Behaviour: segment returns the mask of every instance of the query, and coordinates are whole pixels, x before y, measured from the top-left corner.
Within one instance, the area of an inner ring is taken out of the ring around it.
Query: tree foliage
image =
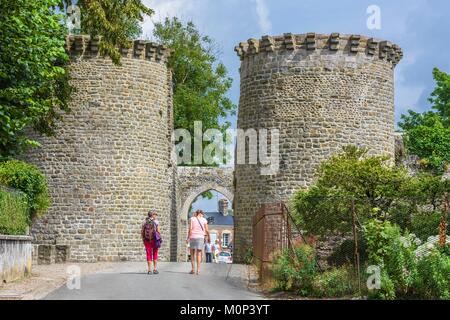
[[[342,153],[336,155],[321,164],[317,172],[317,179],[314,185],[307,190],[301,190],[296,193],[294,199],[294,207],[298,221],[304,229],[318,235],[326,235],[330,233],[339,233],[344,234],[351,231],[352,221],[352,204],[353,202],[360,226],[365,220],[374,217],[383,221],[388,220],[395,222],[404,229],[411,229],[413,215],[426,214],[431,215],[440,208],[443,194],[449,190],[449,182],[428,173],[422,173],[413,177],[409,176],[404,168],[391,166],[388,157],[380,156],[369,156],[366,149],[359,149],[354,146],[347,146]],[[427,208],[424,213],[423,207]]]
[[[431,94],[429,100],[432,105],[432,108],[437,111],[441,118],[444,126],[448,128],[450,125],[450,74],[440,71],[437,67],[433,71],[433,76],[436,82],[437,86]]]
[[[70,0],[62,0],[59,5],[64,8],[76,2],[81,11],[81,32],[89,34],[93,37],[97,36],[101,36],[102,40],[99,47],[101,54],[108,56],[116,63],[120,62],[121,57],[118,47],[130,47],[130,38],[136,37],[142,32],[139,23],[143,21],[145,15],[153,15],[153,10],[144,5],[141,0],[80,0],[76,1]]]
[[[419,254],[421,242],[415,235],[400,229],[398,225],[389,222],[372,219],[365,223],[363,227],[363,233],[367,243],[368,261],[369,265],[376,265],[380,267],[381,275],[381,285],[379,290],[369,290],[369,298],[382,299],[439,299],[448,300],[450,296],[450,257],[443,249],[439,249],[431,245],[427,250],[427,254]]]
[[[40,217],[46,213],[50,205],[51,201],[46,177],[44,176],[36,166],[28,164],[24,162],[15,160],[13,160],[0,163],[0,184],[10,187],[23,192],[26,196],[27,201],[31,217]]]
[[[0,234],[15,235],[25,235],[30,222],[29,215],[29,210],[26,197],[23,193],[17,192],[13,192],[6,190],[0,186]]]
[[[226,95],[232,84],[232,80],[228,75],[225,66],[218,61],[218,55],[216,46],[213,40],[209,37],[200,33],[193,22],[184,23],[176,18],[167,18],[162,22],[155,24],[154,35],[157,40],[174,50],[169,60],[169,66],[173,69],[174,109],[174,127],[188,129],[193,137],[194,133],[194,121],[201,121],[203,129],[218,129],[224,132],[230,126],[230,122],[220,123],[220,119],[235,113],[236,107]]]
[[[437,85],[428,101],[432,104],[432,111],[428,111],[421,114],[408,109],[408,114],[400,116],[402,120],[399,124],[400,128],[405,132],[405,145],[410,154],[414,154],[421,158],[425,168],[431,169],[437,173],[441,173],[446,170],[450,159],[450,75],[435,68],[432,73]]]
[[[360,219],[370,216],[373,207],[378,209],[377,214],[381,217],[386,215],[393,203],[393,199],[397,198],[404,186],[407,175],[403,169],[389,166],[389,157],[381,156],[367,156],[367,149],[359,149],[354,146],[347,146],[342,153],[333,156],[319,166],[317,173],[317,182],[308,190],[301,190],[295,194],[294,206],[300,222],[308,230],[314,230],[315,234],[324,235],[329,232],[336,233],[344,233],[350,231],[352,221],[351,204],[354,203]]]
[[[56,7],[65,8],[73,2],[80,7],[82,31],[94,36],[102,36],[100,47],[101,53],[111,57],[115,63],[120,63],[120,54],[117,47],[130,47],[129,39],[140,34],[139,22],[143,20],[143,16],[153,14],[152,10],[143,5],[140,0],[34,0],[19,0],[15,1],[0,1],[1,18],[0,23],[0,142],[0,159],[12,157],[22,152],[27,145],[38,146],[37,142],[29,138],[24,129],[31,125],[40,133],[49,135],[53,134],[57,122],[61,117],[63,111],[69,111],[68,103],[73,89],[69,84],[68,57],[65,51],[65,38],[68,32],[64,25],[64,15],[56,13]]]
[[[23,132],[26,126],[31,125],[40,132],[48,134],[52,133],[59,115],[59,110],[67,111],[71,88],[68,83],[68,72],[67,67],[68,57],[64,49],[66,29],[61,23],[62,16],[55,13],[52,8],[59,4],[57,0],[19,0],[15,1],[0,1],[0,8],[1,15],[0,24],[0,158],[10,157],[18,153],[27,145],[38,145]]]

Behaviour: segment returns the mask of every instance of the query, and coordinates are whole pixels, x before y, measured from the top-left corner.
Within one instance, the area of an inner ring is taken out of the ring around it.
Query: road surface
[[[208,264],[203,264],[200,275],[189,275],[190,263],[159,263],[159,275],[147,275],[145,263],[125,262],[98,273],[79,277],[80,289],[70,289],[65,285],[47,295],[44,299],[56,300],[75,299],[85,299],[114,300],[129,299],[134,300],[138,299],[175,300],[245,300],[262,299],[262,296],[247,289],[247,267],[242,265]],[[73,280],[72,285],[78,283]]]

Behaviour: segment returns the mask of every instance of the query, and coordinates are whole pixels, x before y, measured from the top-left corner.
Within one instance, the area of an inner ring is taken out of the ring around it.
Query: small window
[[[230,238],[230,234],[228,233],[224,233],[222,236],[222,245],[223,247],[227,247],[229,246]]]
[[[211,244],[215,244],[215,242],[217,239],[217,233],[213,232],[210,232],[210,236]]]

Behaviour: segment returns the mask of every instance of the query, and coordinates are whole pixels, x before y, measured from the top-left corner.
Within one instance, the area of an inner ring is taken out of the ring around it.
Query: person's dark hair
[[[204,215],[204,212],[203,211],[199,209],[200,210],[197,210],[194,214],[194,216],[198,216],[200,214]]]

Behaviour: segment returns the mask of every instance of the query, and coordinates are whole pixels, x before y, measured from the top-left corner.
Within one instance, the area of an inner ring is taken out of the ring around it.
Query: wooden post
[[[354,242],[354,254],[355,266],[358,279],[358,286],[359,292],[361,295],[361,286],[360,267],[360,263],[358,245],[358,237],[356,225],[356,213],[355,202],[353,198],[352,199],[351,203],[352,223],[352,227]]]
[[[445,192],[444,197],[444,208],[439,227],[439,245],[443,248],[446,244],[447,223],[448,212],[449,208],[449,203],[448,194],[449,193]]]

